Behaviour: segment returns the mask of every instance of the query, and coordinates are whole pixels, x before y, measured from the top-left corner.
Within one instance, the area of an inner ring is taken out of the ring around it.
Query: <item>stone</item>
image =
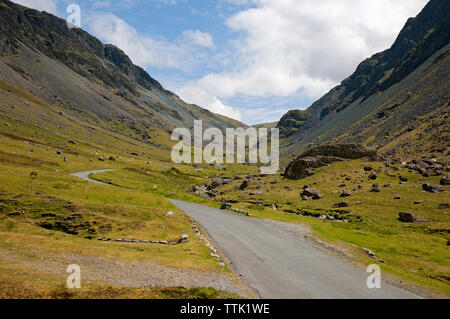
[[[426,183],[422,185],[423,190],[424,190],[431,193],[435,193],[444,191],[443,187],[438,185],[427,183]]]
[[[343,191],[340,196],[341,197],[347,197],[352,196],[352,193],[347,191]]]
[[[98,160],[101,161],[105,161],[105,159],[101,157],[99,157]]]
[[[242,191],[248,188],[249,186],[249,182],[248,180],[244,180],[240,186],[239,189],[240,190]]]
[[[230,210],[232,207],[232,205],[228,203],[225,203],[221,205],[220,209],[225,210]]]
[[[116,161],[116,159],[112,156],[111,155],[108,159],[111,161]]]
[[[381,189],[377,187],[372,187],[372,190],[371,188],[370,192],[375,193],[380,193],[381,191]]]
[[[450,185],[450,174],[447,174],[441,178],[440,183],[442,185]]]
[[[377,175],[375,173],[371,173],[368,177],[370,178],[368,179],[376,180],[377,179]]]
[[[422,204],[425,202],[421,200],[416,201],[414,203],[415,205]]]
[[[438,209],[448,209],[450,208],[450,204],[446,203],[441,203],[440,205],[439,203]]]
[[[303,196],[311,197],[316,196],[320,196],[317,190],[313,188],[309,188],[309,187],[305,189],[304,189],[302,193],[300,194]]]
[[[364,171],[368,172],[373,170],[373,167],[369,166],[365,166],[364,169]]]
[[[347,202],[341,202],[339,203],[338,203],[334,205],[333,204],[333,208],[341,208],[348,207],[351,205]]]
[[[399,215],[399,220],[402,222],[409,223],[413,223],[428,222],[427,220],[416,217],[411,213],[409,212],[400,212]]]
[[[170,211],[166,213],[165,216],[172,216],[175,214],[171,211]]]

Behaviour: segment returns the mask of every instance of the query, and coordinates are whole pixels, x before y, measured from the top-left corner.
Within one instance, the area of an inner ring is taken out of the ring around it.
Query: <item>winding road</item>
[[[93,174],[108,172],[115,171],[118,169],[105,169],[103,170],[94,170],[76,173],[71,174],[71,176],[77,177],[90,182],[102,185],[111,186],[113,185],[108,184],[89,178],[90,175]]]
[[[406,291],[383,282],[380,289],[369,289],[366,284],[369,273],[364,272],[332,256],[317,248],[303,237],[307,231],[300,226],[237,215],[206,206],[174,200],[170,201],[189,215],[205,230],[224,254],[232,263],[234,269],[263,298],[272,299],[298,299],[302,298],[341,299],[401,299],[418,297]]]
[[[220,250],[232,263],[234,269],[262,298],[273,299],[384,299],[409,299],[418,297],[411,293],[383,282],[380,288],[369,289],[366,284],[369,274],[327,253],[316,247],[303,236],[308,232],[301,226],[254,218],[234,214],[206,206],[175,200],[169,200],[175,205],[196,221],[208,234],[214,241]],[[89,178],[89,175],[114,170],[96,170],[78,173],[72,175],[94,183],[108,185]]]

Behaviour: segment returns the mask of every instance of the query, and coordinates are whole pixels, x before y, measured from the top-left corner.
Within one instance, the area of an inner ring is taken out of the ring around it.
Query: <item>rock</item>
[[[112,156],[111,155],[108,159],[111,161],[116,161],[116,159]]]
[[[284,177],[291,180],[298,180],[310,176],[314,174],[314,169],[325,166],[337,161],[342,161],[342,159],[334,157],[326,156],[317,156],[313,157],[300,157],[291,162],[284,172]]]
[[[63,153],[60,151],[56,151],[56,152],[57,155],[61,155]]]
[[[441,178],[440,183],[442,185],[450,185],[450,174],[446,174],[445,176]]]
[[[340,196],[341,197],[347,197],[352,196],[352,193],[347,191],[343,191]]]
[[[98,160],[101,161],[105,161],[105,159],[101,157],[99,157]]]
[[[368,255],[373,258],[376,256],[375,253],[370,250],[366,248],[363,248],[363,249],[367,254]]]
[[[383,188],[389,188],[392,186],[389,184],[385,184],[384,183]]]
[[[242,184],[240,185],[239,190],[243,191],[244,190],[248,188],[249,186],[249,182],[248,180],[244,180]]]
[[[263,195],[262,191],[253,191],[249,193],[249,195],[254,196],[261,196]]]
[[[393,199],[398,200],[402,199],[401,198],[400,196],[397,196]]]
[[[279,183],[279,179],[275,179],[270,182],[271,184],[275,184]]]
[[[71,140],[67,141],[71,144],[75,145],[77,143],[75,141]]]
[[[165,216],[172,216],[175,214],[171,211],[170,211],[166,213]]]
[[[228,203],[225,203],[221,205],[220,209],[225,210],[230,210],[232,207],[232,205]]]
[[[372,187],[372,190],[371,188],[370,192],[375,193],[380,193],[381,191],[382,190],[378,187]]]
[[[319,194],[316,194],[312,196],[312,199],[315,200],[319,200],[323,198],[323,196]]]
[[[301,195],[302,201],[308,201],[309,197],[304,195]]]
[[[170,169],[173,171],[177,173],[181,172],[180,171],[177,167],[174,166]]]
[[[450,208],[450,204],[446,203],[441,203],[440,205],[439,203],[438,209],[448,209]]]
[[[406,182],[409,180],[405,177],[401,176],[399,176],[400,181],[402,182]]]
[[[383,159],[377,153],[375,149],[368,148],[360,144],[324,144],[317,147],[311,149],[299,156],[301,157],[328,156],[337,157],[343,159],[356,159],[367,158],[371,161],[377,161]]]
[[[368,179],[376,180],[377,179],[377,175],[375,173],[371,173],[368,177],[370,178]]]
[[[413,223],[428,222],[428,220],[423,219],[415,217],[412,213],[408,212],[400,212],[399,215],[399,220],[402,222],[409,223]]]
[[[443,187],[438,185],[427,183],[426,183],[422,185],[423,190],[424,190],[431,193],[441,192],[444,191]]]
[[[302,193],[301,192],[301,196],[311,197],[316,196],[320,196],[320,195],[316,189],[312,188],[311,188],[307,187],[309,188],[304,189]]]
[[[362,203],[363,202],[359,201],[354,204],[358,205],[361,205]]]
[[[373,167],[369,166],[365,166],[364,169],[364,171],[368,172],[373,170]]]
[[[348,207],[351,205],[347,202],[341,202],[339,203],[338,203],[334,205],[333,204],[333,208],[341,208]]]
[[[416,201],[414,203],[415,205],[422,204],[425,202],[421,200]]]

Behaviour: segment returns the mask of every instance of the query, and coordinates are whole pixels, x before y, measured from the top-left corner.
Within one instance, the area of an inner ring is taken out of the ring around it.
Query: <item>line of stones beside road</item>
[[[188,238],[188,234],[183,234],[179,240],[175,242],[161,241],[142,240],[134,239],[123,239],[103,238],[99,238],[96,240],[101,241],[119,242],[134,243],[141,243],[156,244],[171,245],[175,245],[180,244],[186,242]]]
[[[225,267],[225,264],[218,252],[207,238],[203,235],[198,227],[194,222],[192,226],[192,227],[194,230],[196,235],[205,242],[206,245],[210,250],[211,251],[210,256],[215,258],[219,263],[219,266],[224,267]]]

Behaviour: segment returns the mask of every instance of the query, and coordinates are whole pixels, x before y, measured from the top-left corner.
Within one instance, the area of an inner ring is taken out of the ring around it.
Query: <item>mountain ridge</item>
[[[395,125],[380,125],[381,120],[388,122],[398,111],[404,114],[415,113],[410,110],[417,108],[417,117],[430,113],[439,108],[444,108],[448,97],[448,90],[445,83],[449,83],[448,76],[439,71],[446,69],[448,64],[450,36],[450,1],[431,0],[417,16],[408,20],[391,48],[376,54],[360,63],[354,73],[310,106],[305,112],[309,112],[309,117],[297,127],[279,127],[282,131],[293,130],[284,141],[284,155],[291,154],[325,142],[348,141],[363,143],[379,148],[389,155],[395,155],[391,148],[386,150],[381,149],[393,139],[387,132],[401,130],[402,126],[409,124],[405,121],[395,120]],[[416,104],[422,100],[410,92],[409,96],[415,99],[407,98],[409,90],[414,87],[416,94],[434,90],[434,96],[440,97],[440,101],[431,102],[419,108]],[[363,129],[352,130],[353,126],[367,117],[372,117]],[[381,127],[373,137],[360,132],[377,125]],[[387,110],[394,105],[404,106],[399,108],[393,107],[396,111],[380,110],[374,117],[371,112],[385,104]],[[426,63],[432,66],[433,70],[423,71],[428,74],[413,73]],[[284,116],[284,122],[295,120],[289,113]],[[414,82],[422,82],[423,86],[418,88]],[[408,151],[413,151],[411,142]],[[352,112],[360,114],[356,117]],[[430,149],[424,153],[432,153]],[[433,139],[435,144],[440,141]],[[343,134],[348,137],[340,138]],[[435,75],[441,73],[440,77]]]
[[[215,114],[196,105],[184,102],[179,96],[165,89],[141,67],[134,65],[130,58],[120,49],[110,44],[105,44],[82,29],[76,28],[68,28],[66,21],[47,13],[27,8],[6,0],[0,0],[0,76],[12,84],[34,94],[49,103],[59,105],[67,110],[79,113],[91,113],[102,120],[92,119],[109,129],[123,125],[123,130],[132,131],[136,138],[141,139],[149,136],[147,132],[150,127],[157,127],[169,132],[176,127],[192,128],[194,120],[201,119],[205,121],[204,125],[220,128],[246,126],[245,124],[222,115]]]

